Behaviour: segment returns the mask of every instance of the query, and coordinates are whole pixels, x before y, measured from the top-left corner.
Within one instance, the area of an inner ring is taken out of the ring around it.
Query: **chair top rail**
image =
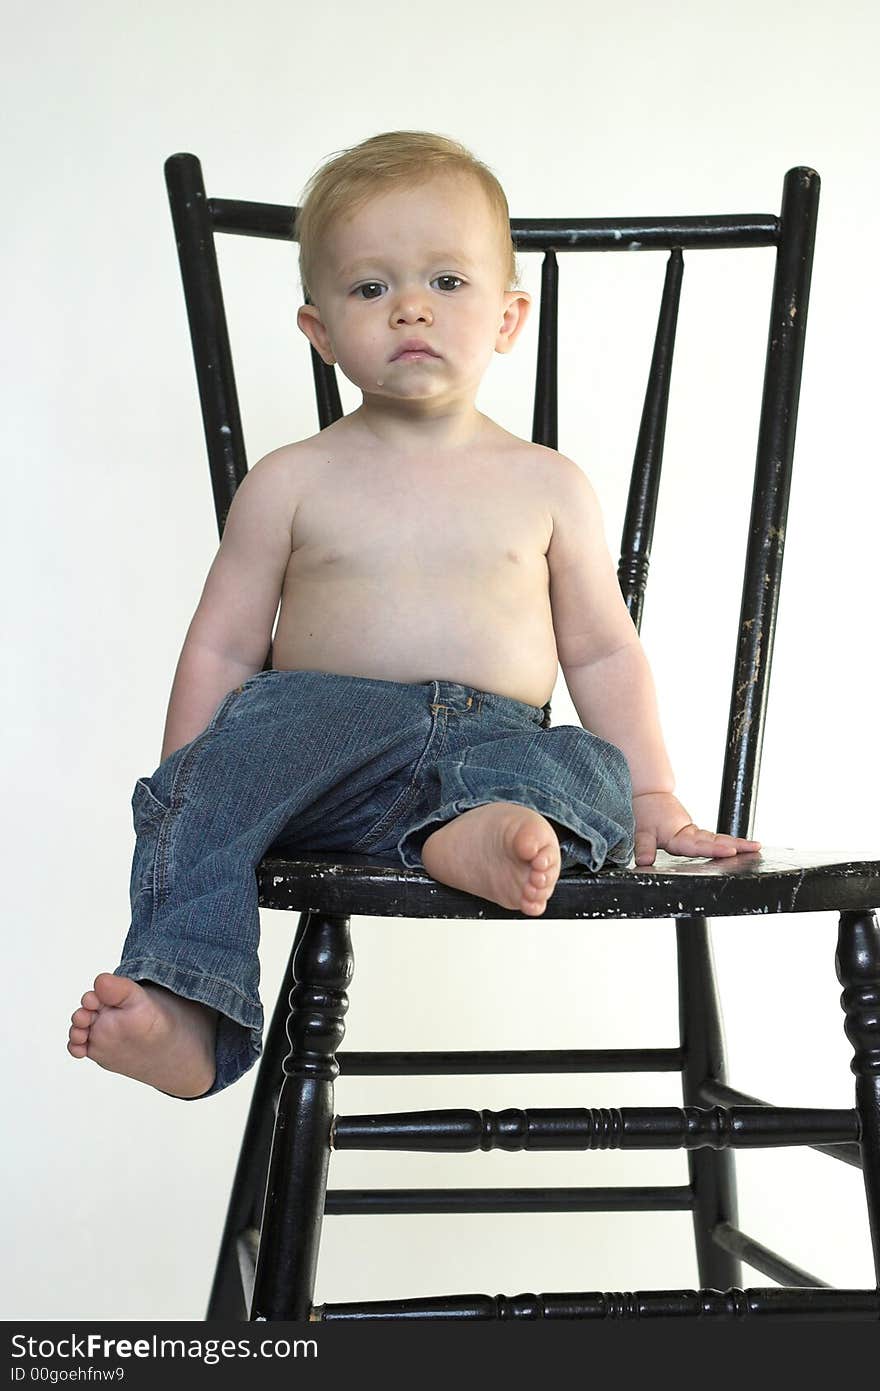
[[[779,234],[779,218],[769,212],[738,215],[662,217],[598,218],[510,218],[511,234],[517,249],[524,251],[607,251],[740,248],[776,245]],[[298,207],[210,197],[208,206],[214,231],[296,242],[294,228]]]
[[[634,216],[623,218],[510,218],[511,233],[518,251],[560,250],[599,251],[695,249],[717,249],[777,245],[780,233],[780,219],[775,213],[664,216]],[[298,207],[291,205],[212,197],[205,201],[214,231],[290,241],[297,241],[294,230]],[[166,175],[173,171],[179,176],[201,170],[197,156],[182,151],[168,157],[165,163]],[[805,166],[797,166],[788,173],[814,177],[815,171]]]

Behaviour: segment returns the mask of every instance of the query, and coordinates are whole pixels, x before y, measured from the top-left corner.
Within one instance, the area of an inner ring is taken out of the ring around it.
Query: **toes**
[[[529,882],[539,887],[553,883],[558,875],[561,865],[561,859],[558,855],[554,856],[552,851],[548,852],[544,851],[533,860],[528,878]]]
[[[98,996],[93,990],[89,990],[83,996],[80,1003],[87,1009],[91,1011],[95,1011],[99,1010],[101,1006],[101,1002]]]
[[[541,887],[528,883],[521,889],[521,904],[529,908],[539,905],[542,911],[553,891],[546,886]]]
[[[67,1050],[74,1058],[82,1058],[88,1055],[85,1044],[69,1042],[67,1046]]]
[[[555,845],[549,844],[542,838],[534,847],[532,854],[527,856],[531,861],[532,868],[539,871],[549,871],[559,859],[559,852]]]
[[[136,988],[136,983],[127,977],[114,975],[110,973],[101,973],[96,978],[94,984],[95,992],[100,1005],[113,1006],[120,1006],[126,1001]]]
[[[83,1045],[87,1042],[89,1033],[88,1029],[74,1026],[69,1031],[69,1039],[71,1043],[76,1044]]]
[[[552,845],[548,845],[543,837],[539,839],[533,839],[519,842],[516,848],[518,853],[522,858],[531,862],[530,868],[535,871],[542,872],[551,870],[555,862],[559,861],[559,852]]]
[[[95,1011],[84,1008],[79,1008],[71,1015],[71,1022],[78,1027],[88,1029],[97,1016]]]

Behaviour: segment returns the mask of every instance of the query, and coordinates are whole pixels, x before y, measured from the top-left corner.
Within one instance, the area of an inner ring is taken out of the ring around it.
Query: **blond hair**
[[[505,193],[494,173],[464,146],[453,139],[425,131],[392,131],[373,136],[350,148],[338,152],[312,174],[303,190],[293,232],[300,245],[299,258],[300,277],[305,298],[311,300],[324,237],[335,219],[357,211],[373,197],[397,187],[416,187],[439,175],[470,175],[484,190],[498,227],[506,288],[520,285],[514,245],[510,233],[510,215]]]

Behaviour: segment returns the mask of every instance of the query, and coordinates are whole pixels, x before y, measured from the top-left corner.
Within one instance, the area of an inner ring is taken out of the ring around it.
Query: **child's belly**
[[[559,672],[544,555],[539,555],[522,564],[522,556],[486,576],[451,572],[441,578],[396,568],[386,559],[380,574],[365,574],[362,562],[356,574],[344,574],[345,565],[323,564],[316,574],[313,567],[289,568],[273,643],[273,666],[280,669],[317,670],[411,683],[440,679],[454,681],[541,707],[550,699]]]

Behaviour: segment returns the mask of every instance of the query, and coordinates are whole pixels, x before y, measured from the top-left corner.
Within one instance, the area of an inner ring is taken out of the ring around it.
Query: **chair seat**
[[[564,871],[540,919],[720,916],[871,909],[880,905],[880,860],[849,861],[838,852],[800,851],[780,846],[717,860],[676,857],[659,850],[651,867],[605,868],[596,873],[576,868]],[[393,856],[306,852],[297,858],[266,856],[257,868],[260,907],[298,911],[313,910],[335,914],[478,919],[526,919],[527,915],[439,883],[422,871],[407,869]]]

